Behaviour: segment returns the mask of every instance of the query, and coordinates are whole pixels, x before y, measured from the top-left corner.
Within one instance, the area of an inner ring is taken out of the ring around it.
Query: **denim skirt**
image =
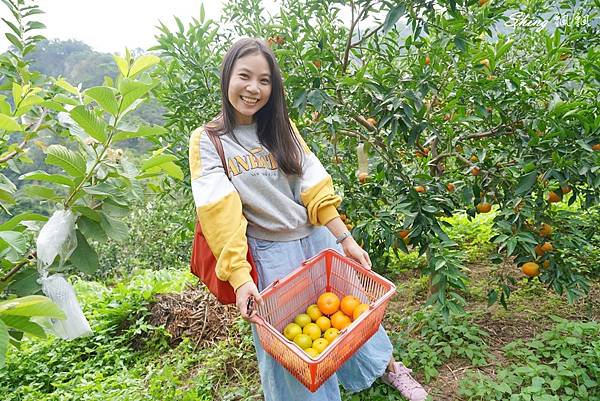
[[[380,326],[377,332],[333,375],[315,392],[311,392],[276,361],[265,352],[259,341],[253,323],[252,328],[260,375],[265,401],[332,401],[341,400],[339,385],[340,382],[348,392],[356,392],[369,388],[376,379],[383,375],[392,356],[392,345],[384,329]],[[298,267],[305,260],[330,247],[342,253],[341,246],[335,243],[335,239],[328,229],[322,227],[316,227],[308,237],[291,241],[269,241],[248,237],[248,242],[259,276],[258,286],[260,291],[277,279],[282,279]]]

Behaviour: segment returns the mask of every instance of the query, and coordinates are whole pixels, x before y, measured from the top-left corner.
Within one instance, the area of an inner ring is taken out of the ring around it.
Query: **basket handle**
[[[276,279],[264,289],[261,292],[261,293],[271,289],[278,285],[280,280],[278,279]]]

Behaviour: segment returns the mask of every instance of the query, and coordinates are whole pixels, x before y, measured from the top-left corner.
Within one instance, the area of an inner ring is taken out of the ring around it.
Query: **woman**
[[[189,154],[194,200],[205,238],[217,260],[217,277],[230,283],[236,292],[236,304],[242,316],[250,322],[256,322],[255,312],[248,313],[247,302],[251,297],[262,304],[259,292],[276,279],[284,277],[304,261],[326,248],[338,249],[370,270],[371,264],[368,254],[354,241],[336,211],[341,199],[334,193],[331,178],[316,157],[308,148],[289,119],[285,101],[282,79],[274,54],[265,42],[255,39],[242,39],[234,44],[224,57],[221,76],[222,112],[217,118],[191,134]],[[327,401],[340,400],[338,381],[349,391],[354,392],[370,387],[377,376],[397,388],[410,400],[424,400],[428,394],[410,375],[409,370],[392,358],[392,345],[382,327],[366,344],[314,393],[310,392],[262,349],[253,326],[254,339],[265,401],[320,400]],[[258,289],[250,277],[250,266],[245,258],[249,245],[259,276]],[[227,165],[227,176],[218,152],[207,134],[219,135]]]

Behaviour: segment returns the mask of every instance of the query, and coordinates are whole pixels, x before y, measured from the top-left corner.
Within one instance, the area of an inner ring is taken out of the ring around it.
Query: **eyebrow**
[[[238,72],[238,73],[243,72],[249,73],[252,72],[252,71],[245,67],[239,67]],[[263,76],[265,76],[270,78],[271,76],[271,74],[269,73],[264,73],[260,75]]]

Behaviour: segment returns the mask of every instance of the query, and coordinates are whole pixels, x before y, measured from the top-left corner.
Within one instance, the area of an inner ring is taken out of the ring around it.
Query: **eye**
[[[248,79],[248,75],[244,73],[240,73],[239,76],[241,79]]]
[[[263,79],[260,81],[264,84],[270,84],[270,80],[266,78],[264,79]]]

